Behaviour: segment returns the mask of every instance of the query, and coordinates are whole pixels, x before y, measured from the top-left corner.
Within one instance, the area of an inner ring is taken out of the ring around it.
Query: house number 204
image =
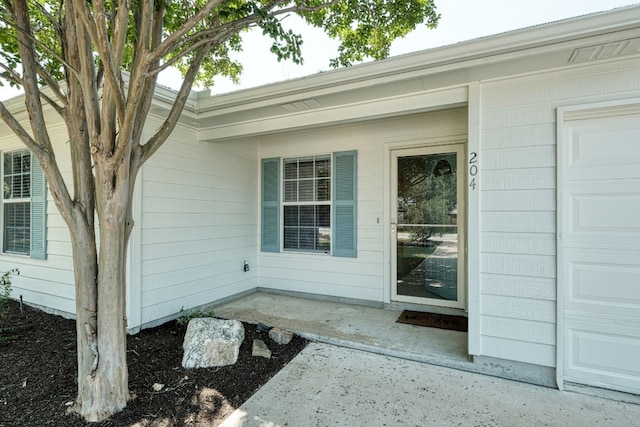
[[[478,174],[478,164],[477,166],[478,158],[478,154],[475,152],[471,152],[469,160],[469,178],[470,176],[469,186],[471,190],[475,190],[478,184],[477,176]]]

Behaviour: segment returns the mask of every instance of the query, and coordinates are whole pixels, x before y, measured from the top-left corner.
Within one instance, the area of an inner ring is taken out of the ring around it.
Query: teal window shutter
[[[357,258],[357,151],[335,152],[333,158],[334,172],[333,177],[334,203],[332,227],[333,231],[333,236],[332,240],[333,248],[333,256]]]
[[[46,210],[47,188],[46,181],[42,170],[39,164],[35,158],[31,155],[31,188],[30,201],[31,207],[30,252],[30,257],[37,259],[46,259],[46,245],[47,241],[46,237],[47,223],[46,225],[47,214]]]
[[[262,159],[262,184],[261,207],[261,250],[264,252],[280,252],[280,246],[280,158]]]

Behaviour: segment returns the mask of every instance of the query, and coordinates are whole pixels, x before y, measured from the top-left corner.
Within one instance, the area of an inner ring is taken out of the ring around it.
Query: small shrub
[[[181,326],[186,326],[191,319],[198,318],[210,318],[215,317],[214,311],[210,309],[205,312],[199,310],[192,310],[184,311],[181,307],[180,313],[183,313],[176,320],[177,324]]]
[[[11,292],[12,288],[11,283],[11,274],[19,274],[19,269],[11,269],[0,276],[0,320],[6,317],[8,313],[8,307],[9,299]],[[12,338],[6,335],[9,331],[10,333],[10,328],[4,328],[0,327],[0,342],[6,341]]]

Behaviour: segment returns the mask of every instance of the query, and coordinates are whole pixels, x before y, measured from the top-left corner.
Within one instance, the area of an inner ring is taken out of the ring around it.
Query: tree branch
[[[160,146],[164,143],[175,127],[190,93],[194,81],[200,66],[206,55],[212,46],[202,46],[196,53],[184,78],[183,82],[174,102],[168,116],[155,134],[145,144],[140,147],[139,165],[137,167],[141,166],[146,160],[158,150]]]
[[[205,6],[197,13],[187,20],[175,31],[151,52],[147,62],[151,62],[160,60],[166,56],[173,50],[173,46],[189,32],[195,25],[209,16],[212,10],[225,1],[223,0],[209,0]]]
[[[104,74],[109,85],[114,95],[118,117],[121,123],[124,119],[125,94],[121,86],[120,69],[114,69],[113,64],[110,60],[108,41],[108,36],[104,21],[102,21],[104,25],[97,25],[92,16],[86,2],[82,0],[68,0],[74,3],[73,9],[77,10],[84,28],[87,32],[93,44],[96,48],[104,66]],[[104,17],[104,0],[93,0],[95,14],[102,20]]]

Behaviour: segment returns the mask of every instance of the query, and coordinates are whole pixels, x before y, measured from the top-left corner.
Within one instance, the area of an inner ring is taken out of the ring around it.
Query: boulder
[[[210,318],[193,318],[188,325],[183,344],[184,352],[182,362],[183,368],[201,368],[225,366],[234,364],[237,360],[240,346],[245,336],[244,327],[241,322],[234,320],[226,320]]]
[[[269,332],[269,337],[279,345],[285,345],[289,343],[293,338],[293,334],[286,330],[280,328],[274,327]]]
[[[269,359],[271,358],[271,352],[267,346],[262,340],[256,339],[253,342],[252,351],[252,355],[255,357],[263,357]]]

